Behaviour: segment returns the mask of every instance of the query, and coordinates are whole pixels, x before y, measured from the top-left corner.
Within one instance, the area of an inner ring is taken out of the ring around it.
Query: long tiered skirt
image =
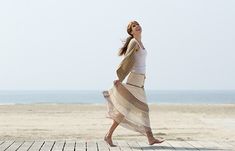
[[[105,91],[102,92],[104,96],[107,101],[107,109],[108,107],[107,117],[112,119],[119,123],[122,126],[129,129],[139,132],[144,135],[146,135],[146,131],[150,131],[149,109],[148,105],[147,104],[146,94],[144,88],[144,84],[146,76],[143,74],[132,72],[130,72],[125,83],[118,83],[117,85],[113,85],[109,90]]]

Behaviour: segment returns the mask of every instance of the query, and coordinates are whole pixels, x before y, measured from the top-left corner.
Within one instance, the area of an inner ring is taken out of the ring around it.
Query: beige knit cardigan
[[[128,47],[123,59],[119,65],[116,71],[118,77],[120,82],[122,82],[129,73],[131,70],[135,62],[135,60],[134,53],[139,50],[139,47],[137,42],[136,39],[133,38],[128,45]]]

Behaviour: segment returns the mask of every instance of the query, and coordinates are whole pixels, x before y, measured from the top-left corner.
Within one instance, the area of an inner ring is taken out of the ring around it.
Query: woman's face
[[[133,36],[136,35],[137,35],[141,34],[142,30],[142,29],[138,22],[133,22],[131,26],[132,32],[131,32]]]

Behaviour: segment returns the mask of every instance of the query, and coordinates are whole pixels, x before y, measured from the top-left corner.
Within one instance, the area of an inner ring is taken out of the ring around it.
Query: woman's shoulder
[[[132,38],[129,43],[128,46],[128,47],[133,48],[134,47],[138,49],[139,47],[138,48],[138,43],[136,39],[134,38]]]
[[[133,44],[131,45],[136,44],[137,44],[137,40],[134,38],[132,38],[129,43],[129,44]]]

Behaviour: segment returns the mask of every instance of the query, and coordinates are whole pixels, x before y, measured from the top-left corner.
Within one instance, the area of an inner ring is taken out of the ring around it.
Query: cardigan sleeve
[[[129,73],[133,66],[135,61],[134,54],[138,49],[138,45],[136,41],[134,40],[136,39],[132,39],[128,45],[128,47],[125,55],[124,58],[119,65],[117,70],[116,71],[117,75],[119,79],[119,81],[121,81],[122,82]]]

